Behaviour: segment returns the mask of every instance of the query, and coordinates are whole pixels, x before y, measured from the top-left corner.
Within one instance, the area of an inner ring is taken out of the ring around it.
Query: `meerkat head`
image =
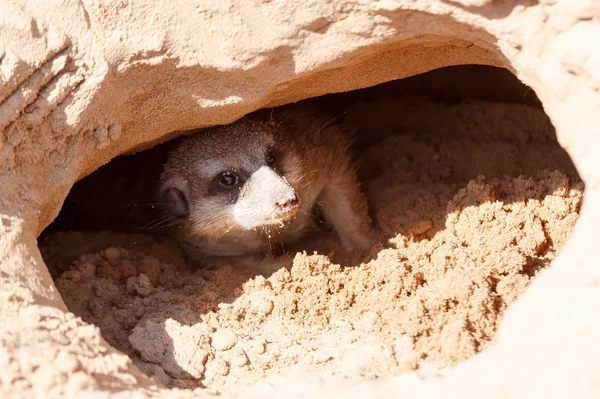
[[[187,234],[217,240],[228,234],[244,231],[260,230],[265,226],[282,226],[294,218],[302,200],[289,182],[295,179],[298,159],[292,153],[276,124],[259,123],[243,119],[230,125],[211,128],[192,136],[184,137],[171,153],[167,160],[161,177],[159,193],[160,199],[168,211],[181,220]]]

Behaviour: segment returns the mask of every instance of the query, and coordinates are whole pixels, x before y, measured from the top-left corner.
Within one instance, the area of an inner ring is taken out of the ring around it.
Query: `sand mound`
[[[542,111],[525,105],[471,102],[451,106],[415,98],[398,99],[356,103],[348,109],[346,120],[360,127],[365,134],[376,129],[381,139],[361,154],[360,175],[373,217],[384,239],[361,264],[342,266],[332,263],[330,254],[296,254],[293,267],[264,277],[229,268],[213,271],[189,271],[174,244],[141,236],[127,236],[110,233],[58,233],[45,237],[41,247],[47,263],[56,273],[56,284],[70,310],[90,323],[99,326],[106,341],[133,358],[135,364],[167,386],[191,387],[204,386],[220,391],[234,391],[278,373],[294,370],[326,370],[356,379],[388,377],[418,368],[438,370],[451,366],[481,351],[492,341],[503,312],[523,291],[539,270],[548,266],[571,232],[578,215],[583,189],[568,159],[555,140],[552,128]]]

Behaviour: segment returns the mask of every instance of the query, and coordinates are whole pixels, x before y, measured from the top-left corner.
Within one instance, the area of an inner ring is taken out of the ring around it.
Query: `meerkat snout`
[[[243,187],[238,198],[236,203],[233,208],[233,218],[236,223],[246,229],[253,229],[270,224],[278,224],[286,221],[293,217],[297,211],[299,202],[294,188],[279,174],[274,169],[266,165],[261,167],[253,173]]]

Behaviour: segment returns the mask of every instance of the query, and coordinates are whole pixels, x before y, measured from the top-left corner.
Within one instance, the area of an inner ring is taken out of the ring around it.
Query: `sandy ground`
[[[478,353],[491,343],[504,309],[518,297],[538,271],[548,266],[568,237],[579,213],[583,187],[566,153],[557,144],[551,124],[541,110],[525,105],[472,101],[453,106],[417,98],[357,102],[347,109],[346,122],[358,126],[373,145],[361,153],[360,175],[374,221],[384,239],[361,264],[346,266],[335,265],[327,254],[297,254],[291,270],[281,270],[265,278],[229,268],[213,271],[189,271],[175,245],[147,237],[115,234],[68,232],[44,236],[40,245],[46,261],[55,274],[56,284],[71,312],[100,327],[105,340],[131,357],[136,365],[167,386],[190,387],[204,386],[219,392],[234,391],[278,373],[293,370],[327,370],[352,378],[383,378],[413,370],[442,370]]]

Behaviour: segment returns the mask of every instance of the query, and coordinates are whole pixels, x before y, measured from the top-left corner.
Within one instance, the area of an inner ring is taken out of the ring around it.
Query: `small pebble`
[[[114,247],[109,247],[103,251],[103,256],[109,261],[113,262],[119,259],[120,257],[120,252],[118,248]]]
[[[93,298],[90,298],[87,308],[91,312],[93,316],[97,318],[101,318],[105,313],[105,309],[102,302],[97,300]]]
[[[268,299],[262,299],[261,301],[260,299],[256,305],[256,308],[259,313],[265,316],[267,316],[271,314],[274,308],[274,305],[272,301]]]
[[[74,282],[78,282],[82,279],[81,278],[82,275],[80,271],[75,269],[76,270],[69,270],[63,273],[61,276],[62,279],[70,280]]]
[[[126,281],[126,287],[127,293],[132,294],[136,293],[142,297],[146,297],[153,292],[153,287],[148,277],[142,273],[138,276],[129,277]]]
[[[134,309],[134,316],[138,319],[139,319],[146,313],[146,309],[142,306],[136,306]]]
[[[85,279],[86,280],[95,277],[96,273],[96,266],[91,263],[87,262],[78,267],[81,273],[81,278]]]
[[[252,340],[246,345],[245,350],[249,353],[254,356],[259,355],[265,353],[266,349],[265,345],[264,343],[257,340]]]
[[[138,278],[138,285],[136,288],[137,293],[142,296],[147,296],[152,293],[153,288],[151,283],[148,277],[143,273],[141,273]]]
[[[61,351],[56,358],[55,363],[56,367],[61,371],[65,373],[72,373],[79,370],[81,366],[80,362],[74,354],[65,351]]]
[[[420,235],[425,233],[430,230],[433,226],[432,222],[429,220],[423,220],[415,223],[410,227],[408,232],[413,235]]]
[[[190,360],[188,365],[192,368],[187,370],[194,378],[199,379],[203,377],[205,370],[205,366],[209,356],[208,352],[202,349],[197,349]]]
[[[138,273],[137,267],[129,260],[125,259],[120,262],[120,266],[122,273],[122,275],[126,278],[133,277],[131,276],[136,276]]]
[[[214,361],[213,368],[214,373],[217,374],[224,376],[228,375],[230,370],[229,364],[225,361],[221,359],[218,359]]]
[[[215,350],[222,351],[229,350],[235,345],[237,341],[237,337],[235,333],[229,330],[222,329],[216,331],[211,337],[211,345]]]
[[[232,366],[238,367],[242,367],[247,365],[249,361],[247,356],[243,350],[239,350],[232,358],[230,362]]]
[[[133,294],[136,292],[137,280],[138,279],[137,276],[133,276],[126,279],[126,290],[128,294]]]

